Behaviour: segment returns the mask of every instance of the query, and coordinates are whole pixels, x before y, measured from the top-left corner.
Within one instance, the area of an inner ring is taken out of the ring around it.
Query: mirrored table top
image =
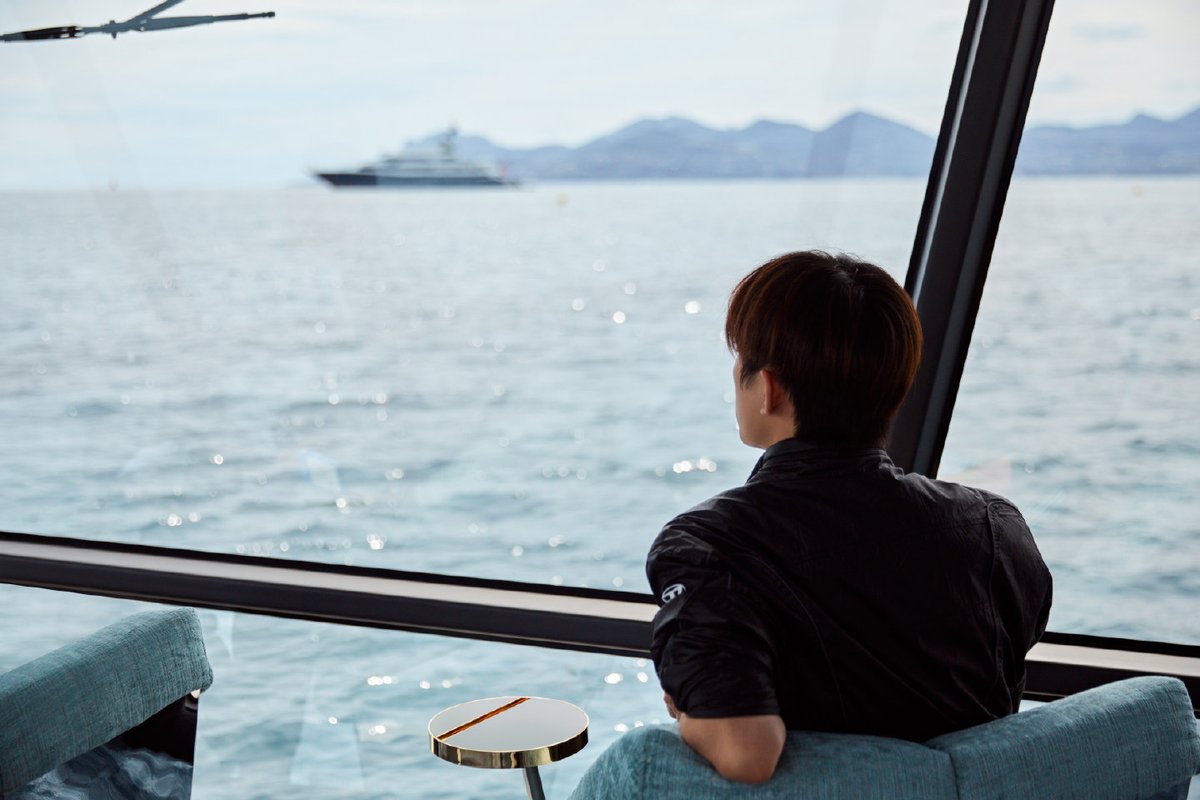
[[[578,707],[565,701],[536,697],[503,696],[470,701],[441,711],[431,719],[428,728],[432,753],[445,760],[462,765],[491,768],[517,768],[543,765],[566,758],[582,749],[587,743],[588,715]]]

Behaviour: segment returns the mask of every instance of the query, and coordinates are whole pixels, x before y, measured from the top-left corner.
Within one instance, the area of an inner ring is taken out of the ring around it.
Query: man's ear
[[[777,413],[788,400],[787,394],[777,375],[771,369],[762,369],[761,373],[763,378],[763,388],[761,414],[768,415]]]

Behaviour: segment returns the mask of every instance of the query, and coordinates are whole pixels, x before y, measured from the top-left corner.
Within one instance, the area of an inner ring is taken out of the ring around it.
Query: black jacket
[[[995,494],[902,472],[881,449],[827,450],[791,438],[767,449],[744,486],[724,492],[671,520],[653,544],[647,562],[648,577],[661,606],[655,618],[652,651],[660,681],[680,710],[699,718],[779,713],[789,729],[851,732],[923,740],[1015,712],[1025,683],[1024,655],[1044,632],[1051,601],[1051,577],[1021,515],[1011,503]]]

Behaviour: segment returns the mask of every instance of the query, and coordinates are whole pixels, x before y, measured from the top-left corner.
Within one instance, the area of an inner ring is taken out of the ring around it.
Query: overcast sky
[[[936,134],[961,29],[965,2],[654,0],[443,0],[352,2],[324,0],[189,0],[166,15],[277,11],[278,17],[171,31],[65,41],[0,43],[0,187],[130,185],[278,185],[303,181],[306,167],[351,166],[450,124],[508,146],[583,142],[640,118],[682,115],[716,127],[741,127],[763,117],[821,128],[852,110],[865,109]],[[1171,118],[1200,105],[1200,4],[1194,0],[1058,0],[1029,121],[1088,124],[1126,120],[1138,111]],[[128,0],[4,0],[0,5],[0,32],[64,24],[90,25],[132,16],[145,6]]]

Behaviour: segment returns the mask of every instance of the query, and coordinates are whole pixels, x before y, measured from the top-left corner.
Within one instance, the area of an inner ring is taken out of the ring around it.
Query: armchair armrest
[[[150,717],[192,691],[208,689],[212,682],[212,671],[206,654],[198,620],[193,609],[183,608],[135,614],[0,676],[0,796],[63,763],[108,741]]]

